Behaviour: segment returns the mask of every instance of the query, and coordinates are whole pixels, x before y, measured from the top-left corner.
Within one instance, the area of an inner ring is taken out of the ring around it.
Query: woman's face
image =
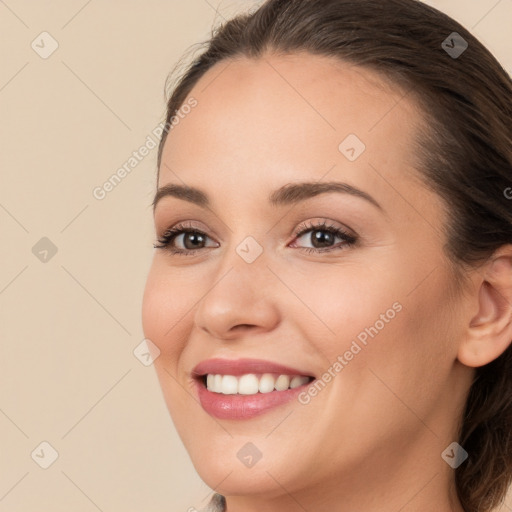
[[[429,481],[429,491],[444,485],[451,470],[440,454],[456,437],[455,425],[470,381],[466,368],[456,360],[462,330],[456,314],[453,277],[442,249],[446,215],[440,199],[415,179],[413,139],[420,117],[411,99],[369,71],[326,58],[300,54],[221,62],[202,77],[189,96],[196,100],[170,132],[163,151],[158,186],[194,187],[207,196],[166,194],[157,201],[154,214],[156,239],[178,224],[196,233],[178,233],[165,248],[156,248],[143,299],[143,332],[161,351],[154,363],[170,414],[199,474],[207,484],[224,494],[279,496],[289,493],[307,503],[308,489],[347,489],[353,495],[370,491],[360,483],[372,481],[372,492],[399,482],[406,490],[387,497],[402,505]],[[281,374],[300,377],[290,391],[254,392]],[[223,385],[227,394],[207,390],[197,374],[250,375],[241,379],[210,377],[211,385]],[[196,365],[214,359],[225,362],[219,365]],[[266,363],[252,365],[244,359],[258,359]]]

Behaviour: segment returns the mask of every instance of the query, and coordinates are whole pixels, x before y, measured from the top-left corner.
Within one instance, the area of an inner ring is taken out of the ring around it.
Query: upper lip
[[[282,375],[287,375],[312,376],[311,374],[302,370],[294,368],[277,363],[260,359],[229,359],[213,358],[201,362],[193,368],[192,373],[193,377],[200,377],[209,374],[215,374],[239,376],[250,373],[260,374],[267,373],[274,373]]]

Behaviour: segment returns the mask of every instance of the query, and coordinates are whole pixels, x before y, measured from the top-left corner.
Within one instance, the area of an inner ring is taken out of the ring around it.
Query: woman
[[[207,510],[250,511],[491,511],[501,503],[512,480],[512,83],[495,58],[460,23],[415,0],[269,0],[253,13],[232,19],[216,30],[206,48],[181,77],[167,104],[166,128],[159,147],[157,192],[153,203],[157,243],[143,298],[143,333],[161,350],[155,366],[170,414],[200,476],[215,492]]]

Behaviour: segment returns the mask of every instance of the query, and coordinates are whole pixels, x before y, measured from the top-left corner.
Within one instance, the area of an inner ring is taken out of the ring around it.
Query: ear
[[[499,249],[482,268],[482,276],[479,282],[477,301],[477,313],[470,319],[465,338],[459,346],[458,355],[458,360],[466,366],[475,367],[483,366],[497,358],[505,351],[512,342],[512,245],[507,245]]]

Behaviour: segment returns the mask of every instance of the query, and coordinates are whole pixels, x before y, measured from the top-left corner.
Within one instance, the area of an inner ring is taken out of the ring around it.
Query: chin
[[[260,460],[257,465],[251,468],[245,468],[238,464],[234,464],[231,457],[222,457],[214,459],[209,457],[197,461],[193,461],[194,466],[201,479],[211,488],[217,492],[226,496],[233,495],[264,495],[268,497],[276,496],[282,493],[282,489],[281,485],[288,489],[290,484],[283,477],[276,476],[277,470],[270,469]]]

